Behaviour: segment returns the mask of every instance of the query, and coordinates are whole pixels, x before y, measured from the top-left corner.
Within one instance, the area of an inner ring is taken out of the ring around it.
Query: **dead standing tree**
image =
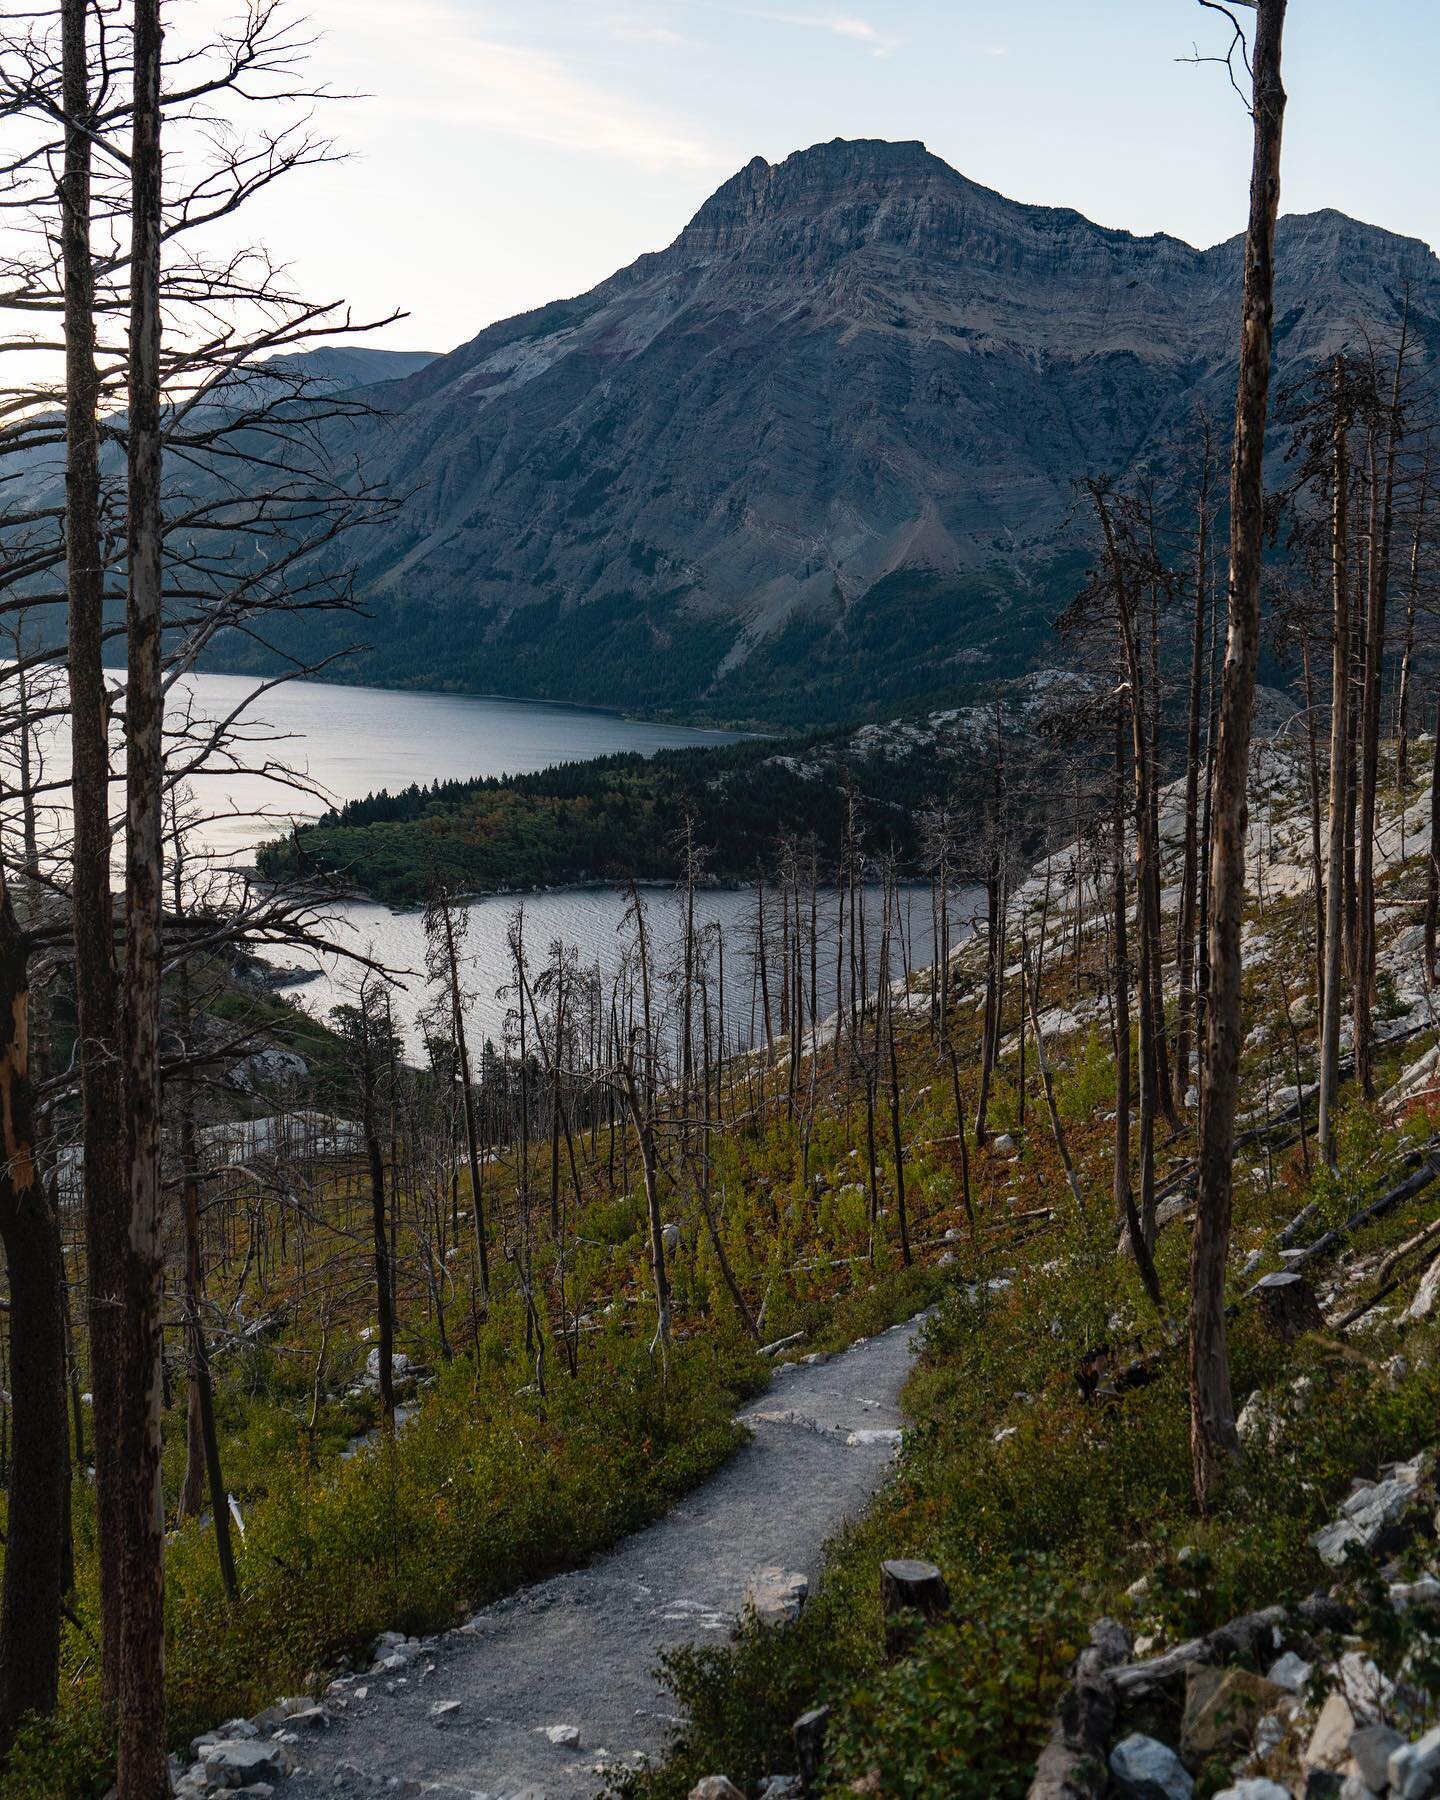
[[[1227,596],[1228,626],[1216,747],[1210,867],[1209,982],[1205,1045],[1207,1077],[1201,1102],[1196,1217],[1190,1257],[1189,1356],[1192,1460],[1196,1503],[1204,1511],[1214,1498],[1227,1461],[1238,1449],[1229,1367],[1224,1294],[1232,1205],[1232,1172],[1241,1039],[1241,931],[1244,899],[1249,753],[1260,640],[1260,593],[1265,514],[1263,461],[1272,354],[1275,228],[1279,202],[1282,129],[1286,97],[1281,78],[1281,51],[1287,0],[1254,0],[1256,32],[1248,62],[1252,91],[1253,151],[1249,217],[1246,234],[1239,365],[1230,491],[1230,548]],[[1200,3],[1228,19],[1234,33],[1230,56],[1245,52],[1245,40],[1234,14],[1214,0]]]
[[[163,720],[168,687],[217,630],[296,604],[335,604],[333,578],[292,575],[356,508],[356,494],[307,477],[300,465],[317,443],[300,408],[247,403],[226,388],[246,362],[350,321],[288,294],[270,261],[228,253],[214,263],[185,248],[188,235],[229,217],[281,175],[327,155],[303,124],[262,133],[258,144],[211,127],[226,101],[316,99],[293,75],[303,44],[272,0],[250,6],[236,34],[180,49],[166,82],[156,0],[106,10],[84,0],[61,0],[57,8],[10,20],[0,44],[0,105],[8,122],[29,122],[32,139],[3,168],[11,211],[31,220],[35,248],[6,263],[2,305],[21,314],[60,315],[64,354],[63,409],[52,391],[6,395],[6,448],[65,447],[64,497],[43,488],[32,516],[55,518],[52,546],[31,555],[22,586],[9,585],[4,611],[67,608],[74,830],[72,901],[76,1001],[79,1021],[105,1696],[120,1711],[120,1794],[148,1793],[165,1778],[159,1429],[161,1380],[158,1120],[160,1112],[159,1014],[164,925],[161,811],[167,784]],[[130,647],[123,729],[127,748],[125,961],[117,961],[111,877],[111,708],[102,661],[107,603],[123,594]],[[282,413],[262,493],[236,493],[234,447]],[[161,125],[202,153],[161,184]],[[125,446],[124,471],[101,457],[101,417]],[[187,746],[182,773],[196,773],[224,736]],[[165,459],[188,470],[189,489],[168,479]],[[49,183],[54,161],[64,159],[58,194]],[[165,650],[162,630],[179,636],[179,651]]]
[[[382,1109],[399,1057],[386,993],[372,976],[366,975],[359,984],[354,1003],[332,1009],[332,1019],[346,1043],[352,1071],[358,1090],[368,1178],[377,1321],[376,1380],[383,1429],[394,1429],[393,1363],[395,1327],[393,1262],[389,1224],[394,1205],[393,1193],[387,1201],[386,1165],[381,1142]]]
[[[1200,860],[1199,830],[1203,685],[1207,661],[1207,632],[1210,610],[1210,535],[1216,511],[1211,496],[1214,468],[1213,430],[1209,418],[1201,412],[1198,420],[1197,483],[1192,637],[1188,695],[1184,808],[1184,838],[1177,943],[1179,989],[1174,1064],[1174,1105],[1178,1112],[1186,1109],[1190,1082],[1192,1039],[1196,1034],[1196,941],[1199,904]]]
[[[1375,922],[1375,843],[1379,772],[1380,723],[1398,458],[1404,427],[1404,377],[1409,335],[1408,295],[1396,348],[1388,401],[1381,403],[1378,391],[1381,386],[1379,363],[1373,357],[1369,375],[1376,392],[1373,404],[1375,421],[1369,436],[1370,494],[1359,757],[1359,797],[1356,830],[1357,876],[1357,924],[1352,1002],[1356,1074],[1368,1098],[1374,1094],[1373,1010],[1377,952]]]
[[[125,1800],[168,1791],[168,1751],[163,1680],[165,1516],[161,1480],[164,1258],[162,1239],[160,1023],[164,862],[162,809],[164,788],[162,649],[163,562],[160,260],[164,209],[161,185],[161,25],[159,0],[135,0],[133,23],[134,100],[131,132],[130,337],[128,393],[126,793],[125,944],[122,1009],[128,1206],[118,1268],[107,1272],[120,1306],[120,1377],[114,1421],[120,1501],[120,1569],[117,1793]]]
[[[70,1465],[68,1453],[65,1390],[66,1344],[62,1297],[64,1270],[59,1222],[41,1181],[35,1140],[29,1028],[30,942],[17,919],[4,869],[0,862],[0,1121],[0,1228],[10,1285],[12,1425],[3,1592],[0,1598],[0,1755],[6,1751],[24,1714],[51,1712],[57,1699],[62,1599],[69,1580]]]
[[[658,1159],[656,1144],[656,1108],[659,1090],[657,1033],[653,1007],[652,967],[644,901],[632,882],[625,921],[635,927],[634,955],[641,1002],[641,1018],[628,1032],[616,1076],[634,1128],[641,1158],[650,1252],[657,1307],[657,1329],[651,1345],[652,1358],[658,1353],[662,1372],[668,1372],[671,1337],[671,1305],[664,1229],[660,1205]]]
[[[471,1209],[482,1308],[488,1308],[490,1281],[481,1156],[479,1150],[474,1093],[465,1020],[459,953],[468,923],[468,913],[457,909],[447,888],[436,879],[424,922],[431,979],[445,983],[460,1082],[471,1196]]]

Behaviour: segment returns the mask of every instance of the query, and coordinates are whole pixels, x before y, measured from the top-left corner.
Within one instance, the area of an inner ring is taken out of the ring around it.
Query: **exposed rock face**
[[[1152,459],[1202,400],[1223,420],[1231,401],[1241,265],[1239,238],[1202,252],[1168,236],[1137,238],[1060,209],[1019,205],[971,182],[916,143],[833,141],[771,165],[758,157],[720,188],[667,250],[644,257],[586,294],[501,323],[382,392],[385,423],[356,429],[372,470],[415,492],[403,516],[361,533],[362,587],[375,613],[373,673],[587,701],[710,704],[729,713],[820,718],[871,700],[927,694],[976,674],[1013,673],[1028,662],[1084,558],[1064,529],[1078,477]],[[1440,339],[1440,265],[1423,245],[1326,211],[1281,221],[1277,257],[1279,379],[1367,329],[1385,331],[1410,287],[1412,332]]]

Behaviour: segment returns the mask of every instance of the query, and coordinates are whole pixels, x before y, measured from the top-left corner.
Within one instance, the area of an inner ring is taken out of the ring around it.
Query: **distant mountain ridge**
[[[1071,595],[1084,556],[1064,529],[1081,475],[1125,470],[1157,449],[1203,401],[1223,423],[1232,400],[1241,262],[1239,237],[1203,252],[1166,235],[1139,238],[1062,209],[1022,205],[969,181],[917,143],[835,140],[771,164],[756,157],[712,195],[668,249],[644,256],[588,293],[497,324],[383,389],[381,419],[347,427],[370,472],[414,492],[404,511],[347,541],[372,618],[364,678],[807,723],[905,703],[1045,660],[1045,624]],[[1425,245],[1328,211],[1281,220],[1278,242],[1276,344],[1280,375],[1396,323],[1408,288],[1413,330],[1429,352],[1440,342],[1440,264]]]

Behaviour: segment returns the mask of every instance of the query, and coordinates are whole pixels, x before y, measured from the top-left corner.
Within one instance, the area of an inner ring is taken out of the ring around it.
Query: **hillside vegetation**
[[[1046,735],[1065,705],[1088,692],[1086,678],[1051,670],[999,688],[989,705],[947,709],[782,742],[755,740],[719,747],[600,757],[519,776],[443,782],[355,800],[259,850],[257,869],[270,882],[290,882],[322,874],[397,906],[424,903],[437,883],[452,892],[503,891],[604,880],[673,881],[684,878],[690,847],[701,846],[706,879],[747,882],[770,867],[786,844],[833,867],[850,834],[909,874],[924,868],[933,808],[946,807],[977,816],[992,788],[996,757],[1022,761],[1029,781],[1042,788],[1056,761]],[[1025,835],[1034,842],[1041,812],[1036,808]]]
[[[549,1297],[532,1311],[519,1259],[476,1310],[470,1192],[424,1175],[434,1083],[409,1089],[396,1148],[399,1386],[419,1402],[410,1424],[348,1461],[339,1452],[377,1419],[372,1295],[364,1271],[364,1164],[291,1141],[217,1176],[208,1239],[214,1286],[240,1285],[212,1350],[227,1480],[247,1525],[236,1547],[241,1600],[227,1605],[205,1521],[182,1527],[169,1559],[170,1710],[175,1741],[290,1691],[316,1690],[383,1630],[434,1631],[486,1598],[592,1552],[703,1477],[736,1441],[729,1414],[797,1355],[828,1350],[936,1301],[908,1402],[912,1423],[894,1484],[833,1551],[824,1584],[795,1627],[676,1657],[669,1673],[687,1716],[669,1766],[625,1779],[638,1793],[677,1794],[722,1767],[745,1789],[793,1762],[789,1725],[817,1700],[834,1705],[826,1790],[878,1771],[873,1792],[1023,1794],[1065,1670],[1090,1620],[1148,1574],[1147,1628],[1163,1643],[1316,1584],[1309,1536],[1352,1476],[1431,1441],[1439,1392],[1429,1318],[1410,1325],[1392,1301],[1345,1330],[1281,1343],[1243,1294],[1278,1258],[1277,1232],[1306,1207],[1316,1236],[1387,1186],[1440,1131],[1424,1057],[1438,1035],[1412,922],[1425,862],[1428,798],[1386,803],[1382,1082],[1421,1069],[1413,1098],[1346,1102],[1338,1174],[1322,1170],[1286,1108],[1309,1080],[1303,792],[1296,760],[1276,751],[1262,759],[1247,937],[1247,1144],[1236,1190],[1236,1398],[1310,1375],[1312,1400],[1247,1456],[1215,1517],[1197,1524],[1191,1507],[1184,1374],[1173,1331],[1185,1279],[1190,1120],[1161,1153],[1160,1310],[1117,1245],[1104,1108],[1115,1079],[1105,1020],[1105,916],[1084,849],[1057,852],[1012,896],[1010,958],[1026,931],[1060,1134],[1050,1125],[1034,1037],[1013,986],[982,1139],[972,1118],[984,948],[954,958],[949,1027],[967,1103],[960,1125],[929,972],[895,995],[900,1164],[882,1132],[868,1189],[863,1065],[835,1055],[831,1029],[769,1058],[732,1059],[708,1103],[723,1121],[704,1188],[661,1176],[664,1214],[680,1228],[669,1288],[674,1347],[656,1380],[654,1297],[643,1192],[602,1112],[557,1172],[543,1133],[492,1150],[485,1199],[493,1241],[516,1244]],[[83,1494],[77,1512],[78,1575],[61,1715],[22,1737],[0,1791],[10,1800],[98,1793],[109,1756],[93,1661],[94,1541]],[[945,1573],[953,1608],[897,1662],[884,1658],[876,1560],[903,1553],[935,1560]],[[1339,1242],[1315,1269],[1331,1319],[1350,1309],[1382,1254],[1440,1214],[1440,1186]],[[1114,1367],[1152,1357],[1153,1380],[1111,1403],[1086,1402],[1076,1371],[1103,1344]],[[764,1312],[765,1337],[796,1340],[777,1362],[758,1358],[733,1293]],[[166,1502],[184,1485],[182,1406],[167,1413]],[[278,1179],[308,1196],[299,1214],[262,1198]],[[1177,854],[1173,790],[1161,810],[1167,861]],[[435,1274],[469,1262],[469,1291]],[[1079,1204],[1058,1155],[1061,1137],[1073,1161]]]
[[[1244,1454],[1212,1516],[1194,1516],[1184,1354],[1176,1326],[1186,1286],[1193,1176],[1191,1120],[1161,1153],[1158,1310],[1145,1293],[1108,1199],[1110,1136],[1103,1109],[1115,1075],[1089,964],[1105,923],[1074,891],[1075,858],[1065,852],[1038,870],[1017,897],[1014,977],[1021,918],[1049,968],[1041,1006],[1060,1128],[1079,1178],[1073,1195],[1036,1081],[1023,1102],[1013,1036],[993,1122],[1007,1134],[975,1159],[976,1224],[949,1232],[942,1289],[907,1396],[911,1425],[893,1484],[832,1547],[823,1585],[796,1625],[669,1658],[669,1680],[686,1713],[670,1765],[622,1784],[632,1796],[684,1796],[699,1779],[723,1770],[747,1795],[797,1764],[792,1724],[815,1705],[831,1706],[822,1793],[1024,1796],[1065,1679],[1094,1619],[1112,1615],[1136,1633],[1135,1657],[1157,1656],[1254,1609],[1294,1603],[1335,1581],[1312,1540],[1352,1487],[1437,1444],[1440,1326],[1433,1259],[1440,1250],[1440,998],[1425,977],[1417,917],[1429,849],[1429,796],[1389,797],[1381,835],[1388,923],[1381,958],[1381,1100],[1347,1096],[1333,1172],[1314,1155],[1313,1017],[1307,1002],[1304,779],[1296,758],[1265,752],[1255,790],[1255,839],[1247,922],[1245,1101],[1227,1293],[1234,1306],[1232,1353]],[[1230,1764],[1304,1789],[1306,1744],[1342,1653],[1362,1644],[1387,1681],[1410,1683],[1377,1711],[1411,1738],[1440,1719],[1440,1620],[1432,1610],[1396,1628],[1375,1575],[1390,1559],[1361,1553],[1345,1569],[1358,1585],[1353,1636],[1311,1633],[1314,1686],[1253,1761],[1255,1715],[1242,1715],[1228,1756],[1191,1764],[1206,1794],[1231,1782]],[[948,1078],[912,1040],[905,1151],[921,1193],[954,1189],[954,1115]],[[893,1556],[933,1560],[950,1590],[949,1614],[888,1656],[878,1566]],[[1324,1327],[1287,1340],[1268,1318],[1256,1284],[1312,1243],[1321,1248],[1303,1267],[1323,1306]],[[972,1031],[984,972],[975,950],[959,955],[958,1013]],[[1434,1546],[1424,1534],[1399,1571],[1407,1581],[1436,1571]],[[1365,1208],[1428,1169],[1428,1186],[1347,1228]],[[1173,873],[1177,795],[1165,795]],[[1138,1729],[1171,1715],[1153,1696]]]

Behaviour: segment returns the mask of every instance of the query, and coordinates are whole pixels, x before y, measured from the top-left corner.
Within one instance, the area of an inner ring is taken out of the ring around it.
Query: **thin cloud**
[[[876,55],[887,55],[902,40],[883,31],[864,18],[843,14],[811,14],[752,9],[746,9],[747,16],[764,21],[819,31],[863,45]]]
[[[604,34],[621,41],[652,44],[664,47],[681,47],[689,45],[693,41],[674,29],[650,17],[633,13],[620,13],[603,17],[596,22],[596,28]]]
[[[651,167],[682,166],[710,170],[728,168],[731,159],[672,121],[582,77],[566,61],[548,53],[481,35],[459,9],[450,4],[410,0],[404,33],[395,33],[393,0],[320,0],[310,11],[319,24],[328,27],[329,49],[343,49],[372,73],[377,66],[386,69],[385,87],[361,111],[358,127],[363,133],[399,121],[467,126],[550,147],[602,155]]]

